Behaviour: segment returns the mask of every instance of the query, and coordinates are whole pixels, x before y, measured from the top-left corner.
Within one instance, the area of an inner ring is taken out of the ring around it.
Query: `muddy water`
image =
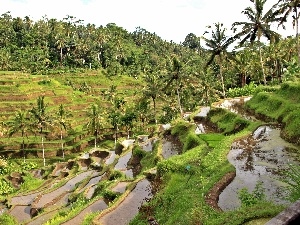
[[[167,159],[171,157],[172,156],[180,154],[182,150],[182,146],[178,138],[171,135],[165,135],[162,140],[162,155],[164,159]]]
[[[17,205],[15,206],[10,210],[9,214],[15,217],[18,222],[21,223],[27,220],[29,220],[31,219],[30,212],[31,207],[29,206],[21,205]]]
[[[116,157],[116,155],[115,151],[110,151],[109,157],[106,159],[105,164],[108,165],[112,164],[114,161]]]
[[[132,156],[132,151],[128,151],[128,152],[119,158],[118,162],[115,166],[114,168],[117,170],[119,170],[124,173],[126,177],[131,178],[133,178],[133,173],[132,169],[127,169],[127,165],[129,161]]]
[[[114,210],[106,214],[102,217],[99,219],[100,224],[107,225],[126,225],[130,222],[129,221],[133,219],[138,212],[140,206],[148,199],[152,197],[151,190],[151,186],[150,182],[146,179],[142,179],[144,180],[139,181],[136,186],[132,191],[118,207]]]
[[[98,172],[95,171],[85,171],[87,172],[83,172],[71,179],[64,185],[61,187],[53,191],[42,195],[41,198],[38,199],[38,201],[33,203],[33,207],[38,208],[43,208],[44,206],[52,201],[54,201],[57,197],[62,195],[75,189],[75,185],[80,182],[85,178],[94,174]]]
[[[254,121],[256,120],[255,116],[254,116],[245,110],[244,106],[245,102],[246,102],[252,98],[250,97],[239,97],[237,98],[225,99],[219,102],[214,103],[213,105],[214,107],[223,108],[228,110],[234,113],[238,114],[244,118],[248,120]]]
[[[233,143],[230,151],[227,157],[230,163],[234,165],[236,169],[236,177],[224,190],[220,195],[218,205],[223,210],[230,210],[240,207],[240,202],[238,198],[239,189],[246,188],[251,192],[253,191],[257,182],[262,182],[267,200],[270,200],[278,204],[285,204],[289,203],[282,199],[286,196],[282,190],[284,183],[280,182],[280,174],[287,169],[288,163],[299,164],[295,159],[293,152],[297,151],[297,147],[287,142],[280,137],[280,127],[270,126],[261,126],[253,132],[253,134],[246,138],[240,140]]]
[[[87,207],[82,211],[75,217],[68,221],[62,224],[63,225],[78,225],[82,224],[83,221],[85,216],[89,213],[96,212],[100,212],[108,207],[106,203],[101,199],[93,203]]]

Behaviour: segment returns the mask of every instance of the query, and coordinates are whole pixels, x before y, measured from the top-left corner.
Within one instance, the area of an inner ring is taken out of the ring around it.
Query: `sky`
[[[199,37],[202,36],[207,26],[218,22],[223,23],[228,32],[227,35],[230,35],[230,29],[233,22],[248,22],[247,17],[241,13],[246,7],[253,7],[253,3],[249,0],[0,0],[0,15],[9,11],[12,17],[22,17],[28,16],[34,21],[41,19],[45,16],[61,20],[68,15],[75,17],[82,20],[84,24],[90,23],[98,26],[113,23],[123,28],[129,32],[135,31],[137,27],[141,27],[152,33],[155,33],[164,40],[182,43],[188,34],[192,33]],[[292,28],[292,22],[286,24],[288,30],[279,29],[274,25],[274,30],[285,36],[294,35],[295,31]],[[278,1],[276,0],[267,0],[265,7],[268,9]]]

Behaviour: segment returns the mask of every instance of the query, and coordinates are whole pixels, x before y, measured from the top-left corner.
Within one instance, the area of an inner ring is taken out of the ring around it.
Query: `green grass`
[[[206,134],[201,134],[199,135],[201,139],[205,141],[209,147],[214,149],[225,137],[223,134],[213,133],[210,133]]]

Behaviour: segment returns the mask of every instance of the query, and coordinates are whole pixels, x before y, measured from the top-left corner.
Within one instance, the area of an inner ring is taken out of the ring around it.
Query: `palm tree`
[[[158,73],[147,73],[145,77],[146,86],[142,89],[142,92],[144,99],[148,99],[151,98],[153,105],[155,123],[157,123],[156,114],[157,114],[156,103],[157,98],[160,98],[162,95],[160,77],[156,74]]]
[[[25,141],[24,143],[25,136],[29,127],[29,118],[27,117],[27,113],[28,112],[19,110],[20,111],[17,111],[12,121],[9,122],[8,125],[11,128],[8,130],[8,134],[11,138],[12,135],[16,133],[21,132],[22,140],[22,147],[24,162],[25,162],[26,155],[25,154]]]
[[[231,53],[227,51],[228,47],[235,41],[235,37],[231,37],[227,38],[225,34],[226,29],[224,28],[222,23],[216,23],[214,24],[215,28],[216,29],[211,31],[211,39],[208,39],[204,37],[202,37],[205,41],[206,45],[209,49],[208,50],[210,54],[210,57],[207,62],[205,66],[205,68],[206,68],[213,63],[214,60],[217,56],[217,62],[218,62],[221,81],[222,89],[222,94],[225,99],[225,95],[226,97],[223,70],[223,62],[224,58],[229,58],[233,59],[233,57]],[[211,28],[210,26],[207,28]],[[206,32],[204,33],[208,33],[210,32]]]
[[[130,137],[130,131],[131,131],[133,127],[133,123],[136,118],[137,117],[135,111],[134,113],[134,108],[129,106],[129,107],[126,108],[124,115],[122,115],[121,120],[122,125],[124,125],[126,129],[127,133],[127,139],[131,138]]]
[[[123,108],[125,104],[125,100],[123,98],[119,98],[113,94],[112,94],[110,99],[112,104],[111,108],[110,106],[110,111],[108,117],[113,128],[115,133],[115,147],[116,147],[118,131],[120,123],[121,123],[121,117],[123,113],[124,109]],[[114,92],[116,91],[112,92],[110,93],[116,93]],[[112,87],[113,89],[113,86]]]
[[[62,151],[63,159],[64,157],[64,149],[63,136],[63,132],[64,130],[65,132],[70,125],[68,118],[72,116],[69,112],[65,110],[64,106],[61,103],[59,107],[59,108],[56,114],[55,123],[59,126],[60,132],[61,147]]]
[[[88,130],[88,132],[93,134],[94,136],[94,146],[96,150],[98,134],[100,133],[101,128],[103,128],[103,123],[104,119],[102,114],[97,104],[92,104],[87,114],[88,119],[89,117],[89,121],[85,124],[84,128]]]
[[[296,28],[296,38],[297,42],[298,58],[299,64],[300,62],[300,49],[298,35],[299,37],[299,16],[300,16],[299,12],[300,4],[300,0],[278,0],[278,2],[273,6],[277,7],[277,9],[274,13],[275,16],[282,15],[279,19],[279,23],[278,26],[282,25],[283,27],[284,28],[285,28],[284,24],[287,20],[290,14],[294,14],[292,15],[293,21],[293,27]]]
[[[168,89],[174,82],[175,87],[174,88],[176,92],[177,101],[180,113],[183,114],[183,109],[181,101],[182,100],[182,96],[180,95],[180,91],[184,90],[188,84],[192,83],[192,81],[193,77],[191,76],[192,72],[188,70],[190,69],[189,64],[190,62],[195,60],[192,55],[191,55],[187,53],[187,57],[182,57],[181,61],[177,55],[172,55],[171,58],[167,57],[169,59],[166,64],[167,64],[167,69],[166,84],[163,89],[166,93]]]
[[[45,158],[44,139],[43,132],[46,127],[52,125],[52,122],[49,116],[47,115],[46,110],[47,109],[46,105],[44,101],[44,96],[39,96],[37,100],[37,107],[33,107],[30,111],[33,117],[33,127],[36,127],[39,132],[41,136],[42,149],[43,153],[43,157],[44,167],[45,165]]]
[[[242,26],[242,30],[235,35],[236,38],[242,38],[240,45],[243,45],[249,39],[251,44],[257,39],[258,42],[260,42],[262,36],[264,36],[270,41],[278,41],[280,36],[277,32],[270,30],[270,24],[279,20],[276,17],[273,12],[273,8],[269,9],[264,15],[263,13],[265,4],[267,0],[251,0],[254,4],[254,8],[249,7],[245,8],[242,12],[244,14],[249,18],[249,22],[236,22],[232,24],[232,28],[236,33],[236,26]],[[264,83],[266,86],[266,75],[265,75],[263,59],[262,60],[261,46],[259,45],[260,60]]]
[[[249,48],[245,48],[241,51],[237,52],[236,56],[236,60],[233,66],[234,69],[239,76],[239,79],[241,87],[244,87],[247,81],[247,77],[250,77],[250,65],[252,60],[253,62],[252,53],[254,51],[250,51],[250,49]]]

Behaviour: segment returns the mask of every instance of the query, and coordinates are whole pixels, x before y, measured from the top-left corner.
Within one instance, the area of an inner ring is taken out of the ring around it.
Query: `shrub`
[[[5,179],[1,179],[0,182],[0,195],[4,195],[9,194],[13,192],[14,192],[15,189],[9,184],[11,183],[8,183]]]
[[[250,206],[258,203],[264,200],[265,200],[264,187],[263,189],[262,182],[258,182],[255,187],[255,188],[252,193],[249,193],[247,189],[245,188],[241,189],[239,193],[239,197],[242,206]]]
[[[118,194],[117,193],[110,190],[105,190],[103,194],[103,197],[108,200],[111,201],[112,201],[118,197]]]
[[[21,165],[22,172],[23,171],[27,171],[37,168],[37,164],[33,162],[23,162]]]
[[[6,213],[5,213],[1,215],[0,216],[0,224],[7,225],[13,225],[18,224],[18,221],[14,218],[15,217]]]
[[[144,157],[146,154],[146,152],[141,149],[142,148],[138,146],[134,148],[132,153],[134,157],[135,156],[136,156],[140,158],[140,159]]]
[[[243,86],[245,87],[237,88],[230,88],[227,94],[228,97],[235,98],[233,97],[248,96],[253,95],[255,93],[258,86],[252,82],[248,85]]]
[[[110,175],[108,179],[108,180],[113,181],[111,180],[115,180],[121,177],[122,177],[122,172],[117,170],[114,170]]]
[[[203,144],[203,142],[197,135],[193,133],[189,133],[186,138],[184,144],[183,148],[183,152],[187,151],[202,144]]]
[[[297,200],[300,199],[300,166],[290,164],[286,172],[285,173],[285,178],[282,180],[289,185],[287,188],[289,195],[288,199],[292,201],[292,202]]]

